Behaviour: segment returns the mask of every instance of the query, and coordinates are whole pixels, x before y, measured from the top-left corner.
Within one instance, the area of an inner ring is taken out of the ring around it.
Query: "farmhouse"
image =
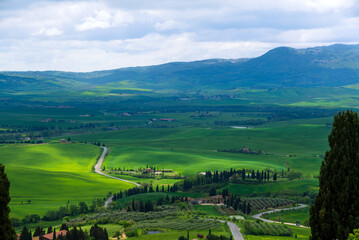
[[[208,200],[209,203],[218,204],[223,203],[224,201],[223,196],[221,195],[217,195],[215,196],[210,196]]]
[[[143,171],[144,174],[155,172],[150,168],[148,168],[144,170]]]
[[[40,239],[44,240],[55,240],[55,239],[53,239],[53,233],[48,233],[50,234],[42,235],[42,238]],[[68,231],[66,230],[62,230],[58,232],[56,232],[56,240],[59,237],[59,236],[63,236],[65,237]]]
[[[176,121],[176,119],[172,118],[161,118],[158,120],[163,121],[171,122]]]
[[[249,152],[252,151],[248,148],[242,148],[242,152]]]
[[[48,233],[50,234],[42,235],[41,238],[43,240],[56,240],[52,238],[54,234],[52,233]],[[56,233],[56,239],[60,237],[61,236],[66,237],[66,235],[68,231],[66,230],[62,230],[57,232]],[[40,236],[35,236],[37,237],[33,237],[32,240],[40,240]],[[17,239],[19,240],[21,238],[21,234],[17,234]]]
[[[51,118],[46,118],[48,119],[40,120],[40,122],[49,123],[47,122],[51,122],[54,120]]]

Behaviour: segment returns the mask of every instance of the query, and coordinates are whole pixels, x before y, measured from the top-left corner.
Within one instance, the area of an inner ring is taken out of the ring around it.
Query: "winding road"
[[[101,167],[105,157],[107,153],[107,147],[103,147],[102,146],[103,150],[102,154],[97,163],[95,166],[95,172],[101,175],[121,181],[129,183],[134,185],[139,188],[140,184],[130,181],[112,176],[109,175],[102,172]],[[257,214],[253,216],[254,218],[267,222],[281,223],[279,222],[261,218],[262,215],[267,213],[271,213],[284,210],[298,209],[301,208],[308,206],[304,204],[301,204],[297,207],[295,207],[283,209],[276,209],[261,213]],[[234,240],[244,240],[244,239],[238,227],[235,223],[229,222],[227,222],[227,226],[228,225],[233,236]],[[105,203],[105,204],[106,209],[111,202],[112,202],[113,196],[112,196],[108,198],[108,199]],[[284,224],[297,226],[295,225],[297,224],[290,223],[284,223]],[[308,227],[300,225],[300,227],[307,228],[309,228]],[[226,222],[224,221],[219,221],[222,222]]]
[[[233,236],[233,239],[236,240],[244,240],[244,239],[242,235],[239,230],[238,226],[235,224],[231,222],[227,222],[227,226],[228,225]]]
[[[105,157],[107,153],[107,147],[101,147],[103,148],[103,152],[96,165],[95,166],[95,172],[101,175],[111,178],[121,181],[129,183],[134,185],[139,188],[140,184],[134,182],[119,178],[112,176],[109,175],[102,172],[101,167]]]
[[[281,222],[265,219],[261,217],[263,214],[267,214],[276,212],[288,210],[297,209],[303,208],[309,206],[304,204],[299,204],[299,206],[298,207],[294,207],[281,209],[276,209],[260,213],[253,216],[255,218],[266,222],[277,223],[281,223]],[[293,223],[286,223],[284,222],[283,224],[295,226],[305,228],[309,228],[309,227],[301,225],[297,225]]]
[[[228,222],[227,220],[227,224],[228,225],[233,236],[233,239],[236,240],[244,240],[243,236],[242,235],[239,230],[238,226],[235,224],[231,222]],[[226,222],[226,221],[221,220],[207,219],[202,219],[205,220],[218,221],[224,223]]]
[[[103,150],[102,154],[97,163],[95,166],[95,172],[106,177],[107,177],[121,181],[129,183],[134,185],[137,187],[141,186],[140,185],[140,184],[130,181],[123,179],[108,175],[102,172],[101,167],[105,157],[107,153],[107,147],[100,147],[104,149]],[[111,202],[112,202],[113,198],[113,196],[110,196],[106,201],[104,206],[106,209]]]

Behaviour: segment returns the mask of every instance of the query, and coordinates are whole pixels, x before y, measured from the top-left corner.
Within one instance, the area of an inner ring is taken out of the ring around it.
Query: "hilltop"
[[[288,87],[336,87],[359,83],[359,45],[345,45],[338,44],[330,46],[301,49],[282,47],[272,49],[260,57],[249,59],[213,59],[190,62],[175,62],[153,66],[123,68],[111,70],[83,73],[63,72],[59,71],[0,72],[0,89],[11,91],[44,90],[51,90],[62,89],[63,87],[80,90],[102,86],[109,88],[119,88],[141,90],[202,90],[219,89],[228,90],[236,88],[263,88],[261,89]]]

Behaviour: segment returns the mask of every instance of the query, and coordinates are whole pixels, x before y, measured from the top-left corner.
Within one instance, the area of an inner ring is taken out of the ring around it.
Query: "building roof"
[[[50,234],[42,235],[42,238],[45,240],[53,240],[53,233],[48,233]],[[63,230],[56,232],[56,238],[60,236],[66,236],[66,235],[68,231],[66,230]]]

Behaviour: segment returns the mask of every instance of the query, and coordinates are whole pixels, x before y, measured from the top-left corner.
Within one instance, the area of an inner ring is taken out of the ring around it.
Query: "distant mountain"
[[[71,87],[75,89],[79,89],[100,86],[106,86],[121,89],[150,89],[154,90],[173,89],[181,90],[190,89],[231,89],[240,87],[257,88],[302,87],[317,87],[322,86],[333,87],[359,83],[359,45],[337,45],[304,49],[297,49],[285,47],[276,48],[259,57],[250,59],[215,59],[191,62],[175,62],[154,66],[123,68],[119,69],[84,73],[76,73],[55,71],[35,72],[0,72],[0,87],[4,90],[53,89],[65,87]]]

